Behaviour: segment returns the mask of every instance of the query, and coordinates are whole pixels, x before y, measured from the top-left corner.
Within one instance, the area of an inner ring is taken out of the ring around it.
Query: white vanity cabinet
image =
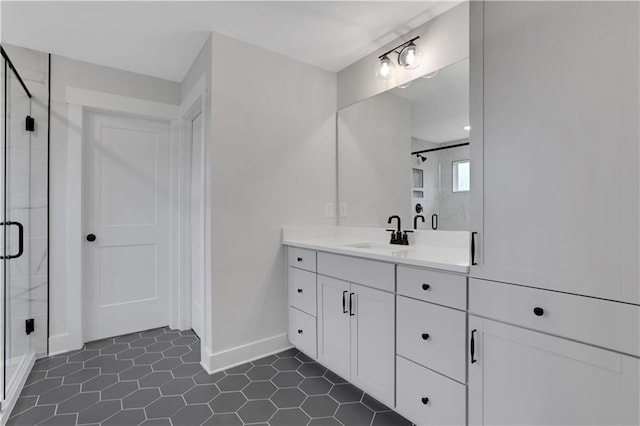
[[[638,337],[629,331],[640,321],[640,307],[587,297],[570,295],[544,290],[474,279],[469,280],[469,351],[468,374],[470,424],[529,424],[546,425],[569,424],[640,424],[639,359]]]
[[[470,276],[638,304],[640,300],[638,257],[640,170],[639,118],[640,68],[640,2],[475,1],[471,3],[470,33],[471,203],[471,231],[475,231],[476,264],[471,267]]]
[[[288,247],[288,264],[287,268],[288,276],[288,335],[290,342],[308,355],[315,359],[317,355],[317,348],[316,291],[316,251]]]
[[[343,378],[419,425],[464,424],[466,417],[466,375],[467,277],[459,274],[334,253],[288,247],[288,274],[289,336],[291,343]]]
[[[511,425],[524,424],[547,425],[639,425],[638,383],[640,360],[629,356],[514,326],[469,315],[470,344],[473,348],[473,355],[469,359],[469,400],[468,405],[470,425]]]
[[[467,276],[397,265],[396,334],[396,366],[397,370],[396,387],[396,410],[417,425],[464,424],[466,420],[466,374]]]
[[[318,360],[338,374],[389,406],[394,406],[395,307],[394,294],[394,265],[382,262],[378,262],[318,252]],[[360,284],[326,276],[330,275],[348,279],[359,279],[369,276],[371,268],[381,273]],[[381,287],[388,288],[389,291],[377,289]]]

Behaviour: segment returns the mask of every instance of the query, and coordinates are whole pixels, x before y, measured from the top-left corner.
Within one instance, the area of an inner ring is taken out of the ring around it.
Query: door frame
[[[94,111],[127,115],[162,121],[169,124],[170,198],[170,275],[173,279],[175,272],[179,267],[179,257],[175,256],[176,246],[175,241],[179,241],[181,237],[178,219],[175,214],[177,202],[177,182],[178,177],[176,153],[179,143],[179,107],[175,105],[67,86],[66,91],[67,115],[67,166],[65,171],[67,216],[66,221],[66,296],[65,294],[67,328],[65,334],[49,337],[50,354],[60,353],[81,348],[84,344],[82,302],[84,221],[83,200],[83,154],[84,120],[87,111]],[[171,298],[170,305],[170,327],[177,328],[174,312],[179,311],[178,301]],[[170,281],[170,287],[175,287],[175,281]]]
[[[208,133],[206,101],[208,93],[206,85],[206,75],[203,74],[181,103],[179,117],[180,138],[179,151],[176,155],[180,179],[178,183],[178,223],[181,227],[179,235],[179,252],[176,257],[180,259],[180,268],[175,282],[180,284],[173,289],[175,300],[179,300],[174,320],[180,329],[188,329],[192,327],[191,272],[192,265],[191,240],[191,222],[193,215],[191,208],[192,162],[192,120],[200,114],[202,118],[201,136],[202,152],[206,163],[211,151],[206,142]],[[209,168],[204,167],[200,190],[204,196],[204,236],[203,255],[201,259],[195,259],[195,264],[204,269],[203,334],[200,338],[201,342],[201,363],[207,371],[211,371],[209,361],[211,357],[212,299],[211,284],[212,280],[211,257],[211,176]]]

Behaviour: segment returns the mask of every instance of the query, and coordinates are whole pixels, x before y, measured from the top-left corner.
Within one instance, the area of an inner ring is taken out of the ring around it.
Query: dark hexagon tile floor
[[[37,360],[6,426],[100,425],[105,426],[162,425],[167,426],[233,425],[312,426],[403,426],[412,424],[390,409],[295,349],[272,355],[210,375],[200,367],[200,342],[192,331],[179,332],[165,327],[88,343],[80,350]]]

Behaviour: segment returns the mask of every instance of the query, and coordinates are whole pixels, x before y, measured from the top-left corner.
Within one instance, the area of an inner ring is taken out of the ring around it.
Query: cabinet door
[[[639,424],[640,418],[638,411],[638,377],[640,360],[594,347],[485,319],[469,316],[470,347],[474,347],[473,356],[469,356],[469,424],[504,425],[532,424],[541,425]]]
[[[490,1],[471,3],[471,91],[472,231],[476,231],[477,264],[471,268],[471,276],[635,303],[639,303],[639,151],[640,84],[639,80],[640,24],[638,2],[584,2]]]
[[[351,381],[356,385],[386,404],[392,407],[394,406],[394,365],[395,339],[394,335],[395,317],[395,306],[393,294],[351,283]]]
[[[346,282],[318,275],[317,283],[318,319],[318,360],[332,370],[346,379],[350,379],[350,319],[348,309],[348,300],[350,285]]]

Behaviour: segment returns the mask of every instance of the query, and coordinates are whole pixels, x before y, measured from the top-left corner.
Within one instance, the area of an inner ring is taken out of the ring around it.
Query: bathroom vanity
[[[287,248],[289,340],[300,350],[418,425],[511,423],[516,419],[528,418],[535,424],[561,423],[582,424],[606,423],[633,424],[637,421],[640,354],[635,336],[640,317],[638,307],[604,300],[476,279],[466,276],[469,267],[468,232],[417,232],[412,246],[393,246],[384,241],[385,229],[337,227],[311,230],[283,229],[283,242]],[[431,245],[419,244],[431,240]]]
[[[466,420],[466,342],[467,306],[468,232],[439,233],[442,252],[432,244],[416,244],[409,246],[389,245],[384,229],[336,227],[332,229],[308,230],[284,229],[283,242],[287,247],[289,339],[297,348],[417,424],[463,424]],[[431,232],[424,231],[411,238],[426,243]]]

